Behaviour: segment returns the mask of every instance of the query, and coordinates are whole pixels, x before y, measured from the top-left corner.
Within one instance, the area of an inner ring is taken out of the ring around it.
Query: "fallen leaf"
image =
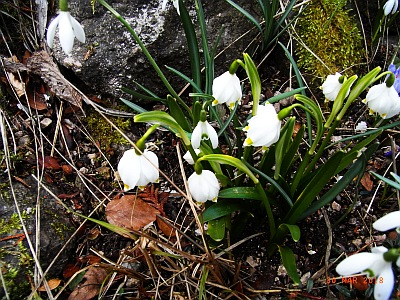
[[[71,277],[81,269],[76,265],[74,264],[67,264],[67,265],[63,271],[63,276],[66,280],[67,279]]]
[[[117,226],[135,230],[138,230],[152,222],[156,221],[156,215],[161,213],[157,209],[153,207],[141,199],[141,198],[134,195],[125,195],[118,200],[113,200],[109,202],[107,206],[105,211],[107,220],[109,223]]]
[[[79,257],[78,260],[82,263],[86,263],[91,264],[100,263],[102,259],[99,257],[95,255],[85,255],[87,256]]]
[[[371,191],[373,188],[373,182],[370,177],[370,174],[367,172],[366,171],[360,181],[363,186],[367,191]]]
[[[88,270],[83,277],[84,282],[78,285],[70,295],[67,300],[84,300],[91,299],[99,294],[101,286],[102,286],[108,274],[106,270],[102,268],[91,266]]]
[[[39,164],[42,166],[47,169],[60,170],[61,168],[60,164],[59,164],[57,159],[53,157],[49,156],[45,156],[44,158],[40,157],[38,159]]]
[[[61,282],[61,280],[59,279],[53,278],[55,279],[51,279],[47,281],[48,287],[49,285],[50,290],[53,290],[59,286]],[[44,285],[43,285],[38,288],[38,291],[46,291],[46,289]]]
[[[20,97],[25,94],[25,84],[20,81],[16,78],[14,74],[10,73],[8,73],[8,81],[14,89],[14,90],[19,98]]]

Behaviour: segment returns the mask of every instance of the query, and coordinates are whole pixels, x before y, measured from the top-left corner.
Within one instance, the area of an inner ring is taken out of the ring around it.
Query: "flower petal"
[[[159,173],[158,166],[159,168],[158,158],[156,154],[150,151],[145,150],[141,156],[139,157],[140,163],[140,177],[137,184],[139,186],[144,186],[150,183],[151,182],[157,182],[159,178]]]
[[[57,28],[59,24],[60,16],[58,16],[54,19],[53,19],[49,26],[47,30],[46,40],[49,47],[51,48],[53,47],[54,39],[56,28]]]
[[[375,262],[379,260],[384,260],[381,254],[374,253],[370,253],[362,252],[364,253],[359,253],[352,255],[348,257],[338,264],[336,268],[336,272],[341,275],[350,275],[365,271],[371,267]]]
[[[85,43],[85,34],[84,30],[82,26],[76,19],[71,16],[70,17],[72,26],[75,36],[80,42]]]
[[[382,217],[373,223],[374,230],[375,229],[383,232],[400,226],[400,211],[394,211]]]
[[[68,55],[71,53],[73,46],[75,36],[74,33],[71,22],[71,17],[69,13],[70,12],[65,12],[61,11],[59,17],[60,15],[59,26],[59,37],[60,43],[64,52]]]
[[[124,183],[124,190],[127,191],[134,188],[137,184],[140,177],[140,163],[137,155],[134,149],[129,150],[125,151],[118,164],[118,172],[121,179]]]
[[[192,147],[196,149],[200,147],[200,145],[202,138],[202,133],[201,122],[200,120],[194,129],[192,133],[191,139]]]
[[[206,130],[208,136],[211,142],[213,150],[214,149],[218,147],[218,136],[216,130],[207,122],[205,122]]]
[[[383,269],[381,273],[379,275],[376,280],[376,284],[374,286],[374,296],[376,300],[385,300],[390,299],[390,297],[392,293],[394,285],[394,276],[391,264],[387,264],[387,267]]]

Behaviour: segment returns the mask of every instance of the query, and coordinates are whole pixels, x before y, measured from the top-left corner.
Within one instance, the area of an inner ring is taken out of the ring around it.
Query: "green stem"
[[[262,186],[260,182],[256,182],[255,186],[258,192],[262,199],[262,201],[266,209],[268,219],[270,230],[270,236],[271,238],[275,235],[276,231],[276,227],[274,218],[270,204],[268,199]]]
[[[142,153],[145,149],[145,145],[147,138],[161,125],[159,124],[155,124],[151,126],[141,138],[137,141],[136,145]],[[139,152],[138,154],[140,154]]]
[[[62,12],[68,12],[68,1],[66,0],[60,0],[59,3],[59,7]]]
[[[154,59],[149,52],[144,44],[134,30],[126,20],[104,0],[98,0],[100,4],[101,4],[107,9],[126,27],[140,47],[152,66],[155,70],[165,86],[174,98],[183,106],[190,116],[192,116],[192,113],[189,107],[180,97],[173,88],[159,67]],[[66,0],[61,0],[64,1]]]

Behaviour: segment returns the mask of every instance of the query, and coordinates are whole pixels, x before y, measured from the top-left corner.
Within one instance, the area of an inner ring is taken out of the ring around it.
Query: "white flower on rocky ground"
[[[180,15],[179,4],[178,0],[172,0],[173,4],[173,5],[177,11],[178,15]],[[165,10],[166,9],[166,5],[168,1],[169,0],[163,0],[162,5],[162,10]]]
[[[385,16],[396,13],[396,12],[398,8],[398,0],[388,0],[385,4],[383,8]]]
[[[207,170],[203,170],[201,174],[193,173],[188,179],[188,188],[190,193],[195,201],[200,202],[206,202],[207,200],[216,201],[219,193],[220,187],[218,180],[213,172]]]
[[[335,73],[335,75],[328,75],[325,81],[322,85],[322,89],[323,93],[324,94],[326,99],[330,101],[334,101],[336,99],[339,92],[342,86],[342,84],[339,80],[342,75],[339,73]],[[349,90],[346,96],[346,98],[349,93]]]
[[[232,74],[228,71],[213,79],[212,94],[215,100],[212,103],[213,106],[224,103],[231,109],[233,109],[236,103],[241,100],[242,94],[240,83],[240,81],[236,74]]]
[[[386,83],[381,83],[370,88],[367,94],[366,99],[362,101],[367,104],[369,108],[371,113],[377,112],[384,119],[392,117],[400,112],[400,98],[394,87],[395,86],[387,87]]]
[[[374,297],[378,300],[389,299],[393,289],[395,279],[392,268],[392,262],[389,262],[384,259],[384,253],[389,250],[385,247],[381,246],[379,247],[372,248],[372,253],[358,253],[350,256],[343,260],[336,268],[336,272],[341,275],[346,276],[356,274],[362,272],[371,277],[376,277],[376,284],[374,284]],[[397,259],[397,265],[400,266],[400,259]]]
[[[66,11],[60,11],[59,15],[51,22],[48,28],[46,39],[49,46],[51,49],[53,46],[54,38],[57,27],[59,28],[59,39],[62,49],[68,56],[71,52],[73,47],[75,36],[80,42],[85,43],[85,33],[83,28],[79,22]]]
[[[246,131],[246,138],[244,142],[244,146],[259,146],[268,147],[279,140],[281,125],[281,121],[280,121],[273,105],[267,102],[265,105],[259,105],[258,110],[256,116],[254,116],[248,121],[248,125],[242,130]]]
[[[134,188],[136,186],[142,187],[146,185],[151,182],[157,182],[159,178],[159,172],[158,168],[159,164],[157,155],[151,151],[145,150],[142,155],[136,153],[135,149],[130,149],[124,153],[118,164],[118,172],[121,179],[124,183],[124,190],[127,191]]]
[[[183,157],[187,163],[188,162],[191,165],[195,164],[194,163],[193,157],[192,156],[188,150]],[[194,149],[194,150],[197,155],[201,152],[200,149]]]
[[[200,146],[201,140],[210,140],[212,145],[213,150],[214,149],[218,147],[218,137],[217,133],[213,127],[206,121],[199,121],[192,133],[191,140],[192,145],[194,149],[198,149]]]
[[[356,132],[362,132],[362,133],[366,131],[367,129],[367,123],[364,121],[362,121],[358,123],[355,129]]]
[[[400,226],[400,211],[394,211],[382,217],[373,223],[373,227],[377,230],[382,232],[390,230],[396,228],[399,230]]]

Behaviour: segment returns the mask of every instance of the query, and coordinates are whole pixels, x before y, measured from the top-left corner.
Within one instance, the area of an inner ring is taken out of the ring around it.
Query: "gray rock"
[[[34,179],[28,176],[23,180],[32,187],[29,188],[19,182],[13,183],[14,193],[30,239],[35,248],[36,233],[40,231],[39,255],[38,259],[42,269],[44,272],[71,236],[75,230],[64,210],[48,193],[42,189],[38,198],[37,195],[37,185]],[[1,220],[0,231],[0,266],[4,277],[7,290],[11,299],[25,299],[31,290],[29,279],[33,281],[34,267],[35,263],[20,222],[14,202],[10,187],[6,184],[7,180],[1,185],[0,202],[0,216]],[[50,269],[46,278],[53,278],[53,276],[59,278],[68,260],[74,252],[76,246],[73,242],[68,244],[66,248],[55,261]],[[37,228],[37,222],[35,221],[36,209],[36,204],[39,198],[40,202],[40,229]],[[0,299],[5,299],[5,294],[2,283],[0,286]],[[21,242],[17,243],[19,237],[21,237]]]
[[[165,98],[167,91],[139,47],[123,25],[99,4],[96,4],[96,10],[94,14],[87,2],[72,0],[69,3],[71,13],[84,26],[86,34],[86,44],[81,44],[76,40],[72,57],[67,58],[56,43],[54,50],[57,60],[74,71],[81,80],[100,94],[110,94],[116,96],[125,96],[120,90],[121,86],[135,89],[134,80]],[[179,16],[169,0],[166,11],[161,10],[161,0],[120,0],[109,2],[131,25],[140,37],[175,89],[179,91],[185,84],[180,78],[175,77],[163,66],[167,65],[177,69],[190,77],[190,66],[184,33]],[[231,6],[222,0],[218,1],[205,0],[203,4],[207,21],[208,38],[211,48],[222,28],[224,28],[218,48],[219,52],[238,39],[236,43],[223,52],[215,61],[215,72],[216,76],[221,74],[227,70],[234,59],[242,57],[242,53],[256,33],[255,30],[240,39],[238,38],[252,27],[250,22]],[[244,7],[254,15],[258,16],[247,0],[235,1]],[[94,51],[89,57],[85,57],[89,48]],[[195,10],[191,6],[190,14],[196,17]]]

